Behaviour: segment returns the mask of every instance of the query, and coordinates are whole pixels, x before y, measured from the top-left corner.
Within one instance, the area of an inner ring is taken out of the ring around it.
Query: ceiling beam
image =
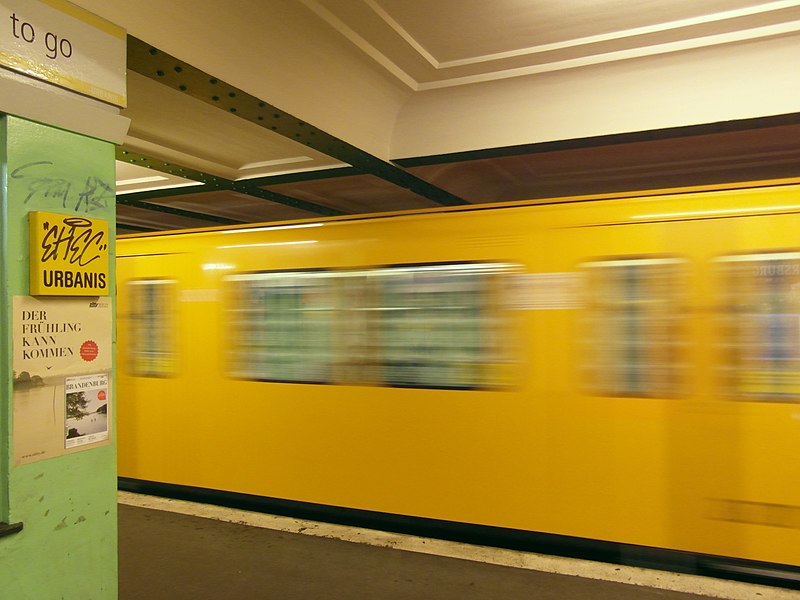
[[[336,159],[351,165],[363,173],[373,175],[439,204],[448,206],[468,204],[465,200],[413,175],[397,165],[374,156],[309,124],[274,106],[233,86],[134,37],[128,36],[128,50],[127,67],[131,70],[180,92]]]
[[[129,224],[119,221],[117,221],[117,231],[119,232],[120,229],[126,229],[134,232],[141,233],[152,233],[160,230],[158,228],[149,226],[144,226]]]
[[[202,183],[200,186],[187,186],[147,191],[133,192],[117,196],[118,203],[128,203],[123,199],[128,198],[135,201],[145,201],[150,199],[218,191],[232,191],[276,203],[293,207],[316,215],[333,216],[344,214],[340,211],[327,207],[263,189],[258,185],[261,180],[255,181],[248,180],[234,181],[223,178],[147,156],[118,146],[116,152],[117,160]],[[167,212],[162,205],[151,204],[151,210],[159,210]],[[243,221],[230,221],[235,224]],[[199,217],[202,213],[194,213]]]
[[[247,183],[254,185],[261,186],[278,185],[288,183],[306,182],[320,180],[328,180],[337,178],[359,176],[364,175],[361,171],[350,166],[346,167],[334,167],[326,169],[303,171],[257,177],[248,179]]]
[[[204,213],[200,213],[152,203],[140,201],[130,197],[132,194],[121,196],[117,196],[117,204],[122,205],[184,217],[212,222],[227,225],[244,223],[240,220],[236,220]]]

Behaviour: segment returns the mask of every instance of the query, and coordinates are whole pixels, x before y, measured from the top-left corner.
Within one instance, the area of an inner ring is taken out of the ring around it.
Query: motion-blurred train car
[[[495,528],[497,532],[548,534],[554,539],[668,550],[726,565],[741,572],[797,571],[800,561],[800,234],[800,186],[773,182],[756,187],[655,193],[640,197],[564,198],[546,202],[513,204],[121,237],[118,244],[118,427],[120,476],[128,483],[276,501]]]

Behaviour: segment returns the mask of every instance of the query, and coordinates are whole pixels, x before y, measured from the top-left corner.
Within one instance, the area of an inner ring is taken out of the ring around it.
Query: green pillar
[[[29,296],[29,211],[41,211],[108,221],[109,289],[112,293],[98,299],[106,308],[100,320],[109,319],[108,346],[113,346],[114,277],[115,169],[114,144],[8,115],[0,115],[0,158],[2,162],[2,217],[0,271],[0,377],[2,381],[0,416],[0,522],[23,525],[21,530],[0,537],[0,598],[11,600],[100,600],[117,598],[116,446],[114,421],[113,348],[100,346],[110,368],[101,367],[109,375],[108,439],[69,448],[65,443],[64,373],[62,361],[60,384],[46,381],[38,392],[52,389],[52,406],[22,406],[30,398],[14,385],[15,360],[21,344],[55,346],[54,360],[74,361],[77,370],[84,373],[93,356],[69,346],[75,338],[61,332],[63,325],[58,313],[66,298],[48,298],[50,328],[47,339],[20,336],[13,325],[21,316],[16,303],[38,302]],[[99,323],[84,324],[86,332]],[[80,317],[70,317],[65,320],[79,322]]]

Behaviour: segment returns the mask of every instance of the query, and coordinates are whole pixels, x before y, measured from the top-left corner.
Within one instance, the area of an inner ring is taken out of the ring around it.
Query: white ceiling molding
[[[117,180],[117,186],[127,186],[144,184],[145,183],[162,182],[167,180],[167,177],[161,176],[146,176],[144,177],[137,177]]]
[[[297,173],[309,173],[319,171],[327,171],[338,168],[346,168],[351,166],[341,162],[330,165],[311,167],[305,166],[292,169],[288,169],[276,171],[270,171],[267,173],[244,173],[244,166],[241,173],[234,181],[246,181],[252,179],[256,179],[267,176],[278,176],[289,175]]]
[[[425,83],[420,83],[416,86],[418,91],[444,88],[557,71],[658,55],[773,37],[793,33],[800,31],[800,20],[772,25],[741,31],[713,35],[636,48],[591,55],[583,57],[496,71],[469,76],[460,77]]]
[[[150,186],[144,185],[140,185],[134,188],[128,189],[122,188],[123,182],[117,182],[117,186],[116,195],[123,195],[131,193],[145,192],[145,191],[149,192],[167,189],[171,189],[184,187],[199,186],[204,185],[200,182],[176,183],[166,183],[162,185]]]
[[[245,170],[259,169],[259,168],[279,166],[282,165],[313,161],[312,157],[304,156],[296,156],[292,157],[288,157],[279,159],[248,163],[241,166],[240,169]]]
[[[324,20],[328,25],[341,34],[400,81],[413,90],[417,90],[419,85],[417,81],[354,30],[316,0],[300,0],[304,5]]]
[[[437,69],[445,69],[455,67],[502,60],[515,57],[539,54],[570,48],[590,46],[603,42],[614,41],[638,37],[655,33],[685,29],[699,25],[726,21],[763,14],[800,6],[800,0],[782,0],[740,9],[730,10],[697,17],[682,19],[663,23],[546,44],[532,46],[511,51],[489,54],[458,60],[438,61],[417,42],[412,35],[408,32],[373,0],[362,0],[430,64]]]
[[[529,46],[507,51],[490,53],[453,60],[439,60],[377,0],[361,0],[362,5],[370,11],[373,25],[379,22],[403,41],[407,55],[413,53],[413,61],[419,68],[410,73],[409,56],[400,57],[396,47],[369,41],[359,30],[365,33],[369,23],[338,15],[328,7],[337,5],[323,0],[301,0],[303,4],[396,78],[414,91],[431,90],[576,68],[725,44],[736,43],[793,33],[800,31],[800,11],[790,11],[800,8],[800,0],[781,0],[649,25]]]
[[[203,185],[199,182],[193,181],[174,175],[159,172],[155,173],[150,169],[142,166],[117,160],[116,165],[116,178],[117,194],[122,195],[132,193],[189,186]]]
[[[435,58],[432,54],[428,52],[422,44],[417,42],[415,38],[386,11],[373,0],[363,0],[366,5],[381,19],[398,34],[401,38],[433,67],[439,69],[442,63]]]

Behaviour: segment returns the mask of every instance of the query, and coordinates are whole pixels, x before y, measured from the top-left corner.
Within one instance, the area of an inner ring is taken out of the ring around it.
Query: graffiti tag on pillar
[[[27,204],[33,199],[54,201],[62,209],[68,209],[88,213],[106,209],[115,202],[115,190],[113,185],[96,176],[90,175],[76,183],[71,180],[57,175],[54,163],[50,161],[37,161],[22,166],[11,172],[10,179],[21,181],[25,188],[26,194],[23,203]]]

